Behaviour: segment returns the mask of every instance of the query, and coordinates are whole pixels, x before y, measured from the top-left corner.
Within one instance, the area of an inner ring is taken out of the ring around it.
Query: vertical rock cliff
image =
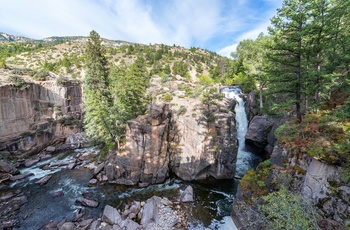
[[[28,87],[22,89],[13,85],[6,85],[0,86],[0,152],[23,154],[35,153],[48,145],[53,141],[77,132],[81,131],[82,99],[82,89],[80,84],[66,81],[65,85],[58,85],[52,81],[47,81],[39,84],[27,83]]]
[[[226,179],[234,177],[237,148],[236,134],[234,114],[228,111],[217,111],[215,121],[208,123],[199,122],[195,117],[189,116],[178,116],[174,115],[167,104],[153,104],[150,114],[140,116],[136,119],[128,122],[126,133],[126,141],[125,150],[111,155],[105,166],[105,171],[108,178],[122,184],[138,184],[142,186],[151,184],[164,182],[171,171],[184,180],[199,180],[211,177],[219,179]]]

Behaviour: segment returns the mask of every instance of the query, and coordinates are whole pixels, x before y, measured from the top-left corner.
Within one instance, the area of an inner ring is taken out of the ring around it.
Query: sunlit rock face
[[[230,112],[217,112],[215,121],[210,123],[200,122],[194,118],[189,116],[174,116],[169,108],[169,105],[161,104],[153,104],[150,114],[140,116],[136,119],[128,122],[126,132],[126,143],[125,150],[112,157],[110,165],[115,165],[114,170],[114,178],[108,178],[122,184],[138,184],[143,186],[156,183],[161,183],[168,177],[170,172],[174,173],[183,180],[199,180],[211,177],[219,179],[226,179],[234,177],[237,148],[236,133],[234,115]]]
[[[218,112],[214,115],[217,117],[213,122],[203,124],[199,123],[192,117],[180,117],[174,121],[173,139],[170,150],[172,153],[172,169],[175,174],[185,180],[198,180],[205,179],[209,177],[213,177],[219,179],[228,179],[234,177],[236,157],[237,157],[237,147],[235,122],[233,113]]]
[[[151,109],[151,113],[146,115],[140,116],[136,119],[128,121],[126,131],[126,140],[125,151],[120,152],[115,159],[115,171],[114,178],[108,178],[111,179],[116,179],[117,183],[124,184],[135,184],[140,183],[145,185],[164,182],[169,174],[169,170],[168,135],[169,124],[171,117],[171,112],[169,109],[168,105],[158,105],[154,104]]]
[[[10,85],[4,85],[0,87],[0,151],[8,151],[12,153],[20,152],[36,152],[50,144],[50,142],[60,137],[65,137],[81,131],[81,127],[79,124],[81,120],[82,108],[82,92],[81,85],[76,83],[68,83],[64,85],[58,85],[52,81],[49,81],[38,84],[28,83],[27,88],[23,89]]]

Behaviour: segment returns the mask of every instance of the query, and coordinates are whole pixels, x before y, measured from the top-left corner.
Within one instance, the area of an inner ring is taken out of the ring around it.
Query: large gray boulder
[[[121,216],[118,210],[117,209],[112,207],[113,206],[106,205],[104,209],[102,217],[102,221],[103,221],[107,223],[112,225],[117,224],[121,221]]]
[[[255,116],[250,123],[245,138],[246,138],[246,142],[251,145],[260,149],[264,149],[265,147],[268,143],[267,138],[270,131],[273,125],[273,124],[267,117],[263,116]]]
[[[161,198],[156,196],[154,196],[149,199],[148,199],[143,208],[142,216],[141,221],[141,225],[146,226],[151,223],[158,223],[159,217],[159,207]]]
[[[5,159],[0,159],[0,173],[4,173],[17,174],[18,172],[17,168],[11,163],[6,159],[4,158]]]
[[[192,186],[189,185],[184,191],[181,196],[181,201],[185,203],[190,202],[194,202],[194,199],[193,190]]]

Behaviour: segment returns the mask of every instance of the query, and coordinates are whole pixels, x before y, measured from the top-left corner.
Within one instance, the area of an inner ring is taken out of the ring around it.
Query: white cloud
[[[222,56],[231,58],[231,53],[235,51],[238,45],[238,43],[234,44],[233,44],[225,47],[218,51],[218,54]]]
[[[170,45],[174,44],[188,47],[192,46],[218,50],[222,53],[225,48],[218,48],[223,46],[228,50],[229,46],[234,47],[232,43],[237,44],[240,38],[254,36],[254,30],[250,30],[251,22],[259,24],[258,10],[251,6],[252,2],[245,0],[169,0],[165,1],[159,0],[146,1],[142,0],[52,0],[37,0],[33,1],[23,0],[0,0],[0,32],[11,32],[17,35],[21,35],[38,39],[51,36],[59,36],[80,35],[87,36],[92,29],[96,30],[102,37],[118,40],[123,40],[147,44],[152,43],[164,43]],[[240,31],[248,30],[245,34],[239,35]],[[231,45],[229,39],[232,39]]]

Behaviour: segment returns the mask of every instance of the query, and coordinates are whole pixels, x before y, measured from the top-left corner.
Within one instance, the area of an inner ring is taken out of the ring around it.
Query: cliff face
[[[27,83],[27,89],[21,89],[12,85],[4,85],[0,87],[0,151],[4,152],[8,151],[12,153],[34,152],[50,144],[50,142],[59,137],[65,137],[81,130],[79,123],[81,118],[82,110],[82,92],[80,84],[67,82],[64,86],[60,86],[53,82],[43,82],[40,84]]]
[[[211,176],[218,179],[228,179],[234,177],[237,152],[237,139],[235,121],[233,113],[217,112],[215,121],[207,124],[201,124],[192,117],[179,117],[175,120],[173,125],[174,129],[173,136],[170,149],[172,158],[172,170],[176,175],[185,180],[198,180],[205,179]]]
[[[216,113],[217,120],[208,124],[198,123],[194,117],[174,116],[168,106],[163,104],[153,105],[151,114],[141,116],[134,120],[128,122],[126,133],[126,145],[125,150],[110,157],[109,161],[105,165],[105,171],[109,180],[114,180],[118,183],[125,184],[134,184],[145,185],[164,182],[170,172],[174,172],[177,176],[184,180],[196,180],[205,179],[211,176],[218,179],[226,179],[234,177],[236,158],[237,154],[236,131],[233,113],[221,112]]]

